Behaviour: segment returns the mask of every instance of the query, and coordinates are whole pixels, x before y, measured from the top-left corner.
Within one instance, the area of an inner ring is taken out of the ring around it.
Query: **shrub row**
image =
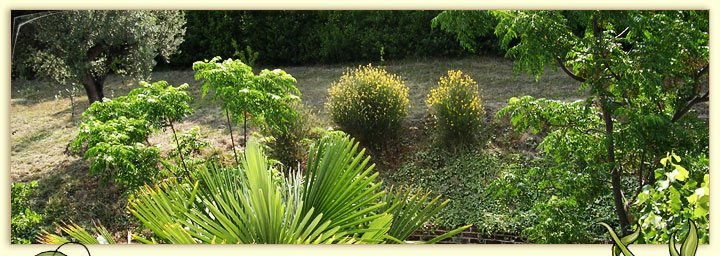
[[[171,57],[171,66],[183,68],[200,59],[207,59],[214,56],[240,58],[248,46],[259,55],[258,64],[265,65],[289,65],[319,63],[333,63],[357,61],[378,61],[383,54],[385,59],[398,59],[408,57],[454,57],[467,54],[457,42],[455,36],[436,28],[430,28],[431,21],[440,11],[186,11],[185,16],[187,21],[185,39],[180,46],[180,52]],[[502,54],[496,43],[488,37],[488,44],[479,49],[480,53]]]
[[[384,142],[397,136],[402,122],[407,115],[409,107],[408,90],[401,77],[389,73],[385,70],[368,65],[359,67],[345,73],[329,90],[329,97],[326,105],[329,111],[332,121],[338,125],[340,129],[352,135],[368,146],[377,148]],[[436,88],[432,89],[426,102],[434,124],[438,132],[438,144],[451,147],[462,145],[470,145],[477,142],[478,135],[481,129],[484,112],[477,83],[467,75],[463,75],[461,71],[451,71],[440,79]]]

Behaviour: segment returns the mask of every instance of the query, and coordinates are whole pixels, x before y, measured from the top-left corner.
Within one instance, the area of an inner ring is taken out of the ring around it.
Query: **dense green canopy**
[[[34,43],[25,45],[31,49],[23,49],[31,53],[31,60],[37,72],[61,84],[77,83],[84,86],[91,103],[100,100],[104,97],[103,84],[106,76],[111,72],[122,75],[127,75],[137,79],[147,79],[156,63],[155,59],[158,55],[168,60],[169,56],[176,52],[179,45],[183,40],[185,19],[182,12],[174,11],[102,11],[79,10],[81,11],[62,11],[36,20],[28,25],[32,26]]]

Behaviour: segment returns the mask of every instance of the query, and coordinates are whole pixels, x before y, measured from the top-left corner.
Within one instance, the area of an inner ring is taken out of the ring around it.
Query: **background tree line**
[[[224,11],[184,11],[186,20],[184,41],[179,45],[179,51],[170,57],[170,63],[158,60],[159,68],[188,69],[194,61],[220,56],[226,58],[239,58],[241,54],[248,55],[248,46],[253,53],[258,53],[258,65],[289,65],[334,63],[354,61],[377,61],[383,59],[401,59],[407,57],[455,57],[469,54],[457,43],[455,35],[430,27],[430,21],[441,11]],[[29,46],[37,45],[29,34],[34,33],[33,22],[23,26],[17,43],[13,64],[13,74],[33,77],[34,73],[30,67],[24,65],[25,50],[29,50]],[[491,55],[503,55],[494,37],[488,36],[477,49]],[[12,11],[12,17],[34,13],[39,11]]]

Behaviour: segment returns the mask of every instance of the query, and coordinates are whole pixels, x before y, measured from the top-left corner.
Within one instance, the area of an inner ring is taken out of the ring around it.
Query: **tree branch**
[[[88,49],[88,50],[85,61],[90,61],[94,60],[104,49],[104,46],[101,44],[97,44]]]
[[[680,119],[684,115],[696,104],[703,102],[709,102],[709,89],[701,96],[696,96],[688,102],[686,106],[676,112],[673,116],[671,123],[673,123]],[[707,64],[693,76],[695,81],[699,83],[698,79],[709,70],[709,64]]]
[[[701,76],[708,71],[709,67],[709,64],[706,64],[699,72],[694,75],[694,79],[696,80]]]
[[[703,102],[708,102],[709,100],[709,91],[710,90],[706,91],[704,95],[695,97],[684,107],[678,111],[674,114],[672,119],[671,122],[672,123],[676,122],[678,120],[684,115],[696,104]]]
[[[557,62],[561,69],[569,76],[575,80],[579,81],[580,82],[584,82],[587,80],[574,74],[569,70],[567,68],[564,64],[562,59],[560,57],[556,57]]]
[[[604,62],[603,64],[605,67],[610,73],[613,78],[614,78],[618,81],[620,81],[621,80],[619,76],[615,73],[612,70],[608,64]]]
[[[627,212],[628,211],[630,206],[637,198],[642,191],[642,188],[646,185],[644,177],[644,175],[645,169],[644,171],[645,163],[644,165],[646,155],[646,151],[643,151],[640,162],[640,164],[638,172],[638,179],[640,183],[634,194],[630,200],[626,202],[625,208]]]

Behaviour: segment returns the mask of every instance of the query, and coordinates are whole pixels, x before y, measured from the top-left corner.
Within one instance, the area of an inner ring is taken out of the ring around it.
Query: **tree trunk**
[[[89,104],[92,105],[92,103],[97,102],[95,101],[99,101],[103,98],[101,98],[96,86],[94,80],[90,74],[87,74],[87,77],[85,83],[83,83],[84,88],[88,97]]]
[[[96,78],[90,74],[90,71],[86,71],[86,77],[85,82],[83,85],[87,94],[89,103],[90,105],[97,101],[101,101],[104,97],[103,84],[104,86],[104,77],[100,78]]]
[[[243,117],[243,132],[244,130],[243,139],[243,148],[247,147],[246,146],[247,140],[247,122],[246,124],[247,118],[247,112],[244,112]]]
[[[104,83],[105,77],[101,77],[103,78],[95,78],[94,85],[96,88],[97,93],[98,91],[98,95],[100,98],[101,101],[104,97],[105,99],[104,90]]]
[[[612,118],[612,110],[610,105],[613,100],[605,98],[606,99],[601,99],[601,106],[603,118],[605,125],[607,160],[612,177],[611,181],[614,205],[621,227],[623,236],[628,235],[629,220],[628,220],[626,208],[625,209],[623,190],[621,180],[621,172],[616,166],[614,151],[614,139],[613,128],[614,122]],[[599,10],[593,17],[592,26],[593,24],[593,34],[596,40],[595,39],[596,48],[604,50],[600,55],[601,59],[606,53],[602,45],[603,39],[602,28],[600,21],[602,13]],[[595,74],[599,74],[601,65],[599,62],[596,66]]]
[[[236,163],[236,164],[239,168],[239,160],[237,154],[237,153],[234,142],[234,137],[232,132],[232,128],[231,121],[229,116],[229,112],[230,111],[226,110],[226,114],[228,129],[230,134],[231,140],[232,148]]]
[[[608,164],[609,162],[612,177],[611,181],[615,210],[618,216],[623,235],[624,236],[629,234],[628,230],[629,222],[624,203],[624,198],[622,190],[621,177],[621,172],[616,168],[615,161],[614,148],[613,127],[614,123],[612,119],[612,116],[607,102],[602,105],[603,118],[605,123],[607,158]]]
[[[96,78],[91,72],[91,68],[85,69],[85,77],[83,85],[86,91],[90,105],[97,101],[101,101],[104,97],[103,86],[105,78],[104,75],[100,78]],[[98,44],[93,46],[88,50],[86,58],[84,60],[85,63],[90,66],[92,61],[96,59],[102,52],[105,49],[103,45]]]

